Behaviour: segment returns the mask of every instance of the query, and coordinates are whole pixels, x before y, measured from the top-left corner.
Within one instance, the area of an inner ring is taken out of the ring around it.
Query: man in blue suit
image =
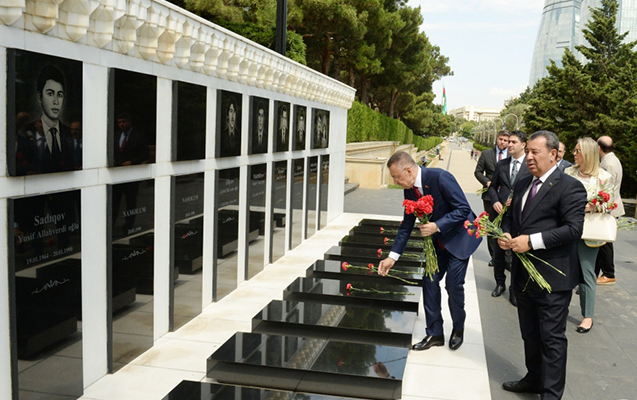
[[[411,348],[415,350],[425,350],[434,346],[443,346],[445,342],[441,309],[441,292],[439,282],[446,273],[446,289],[448,293],[450,311],[453,322],[453,328],[448,347],[454,350],[462,346],[464,326],[466,315],[464,308],[465,297],[464,292],[465,277],[469,258],[477,248],[481,241],[469,235],[464,227],[464,221],[476,219],[462,190],[453,175],[443,169],[419,167],[408,153],[399,151],[388,160],[387,166],[394,182],[404,188],[404,199],[417,200],[420,196],[431,195],[434,203],[433,212],[429,217],[430,223],[418,226],[423,236],[432,236],[439,264],[439,272],[433,275],[433,280],[423,277],[423,288],[426,323],[426,337]],[[416,221],[414,214],[405,214],[389,256],[379,263],[379,273],[385,276],[403,252]]]

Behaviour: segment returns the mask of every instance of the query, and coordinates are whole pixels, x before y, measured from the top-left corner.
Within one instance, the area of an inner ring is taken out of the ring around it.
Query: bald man
[[[623,171],[621,163],[613,151],[613,141],[611,137],[607,136],[602,136],[597,140],[601,162],[601,167],[611,174],[615,183],[614,191],[615,197],[613,201],[617,203],[617,208],[610,213],[616,218],[625,214],[620,192]],[[615,283],[614,250],[612,243],[608,243],[600,247],[597,258],[595,269],[598,276],[600,272],[603,274],[597,279],[597,285],[607,285]]]

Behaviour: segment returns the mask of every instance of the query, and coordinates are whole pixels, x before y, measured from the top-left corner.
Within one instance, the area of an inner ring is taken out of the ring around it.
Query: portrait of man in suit
[[[329,141],[329,112],[325,110],[314,109],[313,114],[314,118],[313,131],[313,148],[327,148]]]
[[[539,393],[544,400],[561,400],[564,391],[566,375],[567,353],[567,339],[565,333],[569,307],[574,287],[580,282],[581,272],[577,251],[577,243],[582,235],[587,194],[583,185],[575,179],[563,173],[556,165],[559,142],[557,135],[549,131],[538,131],[531,135],[527,144],[527,167],[531,174],[515,180],[511,205],[502,222],[502,230],[509,239],[498,239],[498,245],[505,250],[510,249],[514,252],[532,254],[530,261],[551,287],[551,291],[544,290],[534,282],[517,256],[513,258],[511,273],[513,291],[517,300],[519,325],[524,343],[525,363],[528,372],[522,379],[503,383],[503,390],[519,393]]]
[[[285,102],[276,102],[275,103],[276,116],[275,123],[276,140],[275,143],[275,152],[288,151],[290,148],[289,140],[290,128],[290,117],[289,119],[290,104]]]
[[[41,115],[35,124],[36,128],[34,140],[33,163],[34,170],[38,173],[43,173],[67,171],[74,169],[69,141],[70,137],[70,127],[62,123],[60,118],[64,110],[65,100],[65,81],[64,74],[56,67],[52,65],[47,65],[41,70],[37,80],[37,92],[38,100],[41,110]]]
[[[68,171],[80,169],[74,162],[70,147],[70,122],[82,120],[82,63],[79,61],[15,49],[7,49],[7,56],[7,164],[9,176],[17,176]]]
[[[251,119],[250,123],[251,141],[251,146],[249,154],[255,154],[266,153],[268,148],[268,127],[269,101],[268,99],[252,96],[250,99],[250,111]]]
[[[221,99],[218,102],[218,122],[217,127],[221,134],[218,137],[218,147],[217,156],[222,157],[239,156],[241,151],[241,104],[242,98],[241,94],[237,93],[220,90],[218,96]]]
[[[453,321],[449,344],[452,350],[458,349],[463,343],[466,314],[464,307],[465,301],[464,284],[469,258],[474,253],[481,241],[467,234],[464,224],[465,220],[474,220],[475,216],[461,188],[453,175],[443,169],[419,167],[408,153],[400,151],[390,157],[386,165],[394,182],[404,188],[404,199],[415,201],[422,196],[431,195],[433,199],[433,211],[429,218],[430,223],[417,226],[424,237],[432,237],[438,260],[439,270],[432,278],[423,277],[423,294],[426,324],[426,335],[423,340],[412,346],[412,350],[425,350],[435,346],[444,346],[445,340],[443,325],[440,282],[445,278],[445,285],[449,298],[450,313]],[[405,213],[397,235],[389,256],[379,263],[379,274],[386,275],[402,254],[416,222],[415,215]]]
[[[294,150],[305,150],[306,130],[306,107],[297,105],[295,108],[294,127],[293,125],[294,137]]]

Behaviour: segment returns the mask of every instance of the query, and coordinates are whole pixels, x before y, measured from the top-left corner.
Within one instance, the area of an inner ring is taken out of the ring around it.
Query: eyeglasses
[[[404,172],[408,167],[406,167],[397,175],[399,176],[392,176],[390,175],[393,180],[395,181],[399,179],[402,175]]]
[[[574,149],[573,152],[573,154],[579,154],[581,153],[581,149]]]

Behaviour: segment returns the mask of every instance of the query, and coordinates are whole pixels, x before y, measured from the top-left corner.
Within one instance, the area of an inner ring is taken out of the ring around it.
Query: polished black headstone
[[[219,382],[341,396],[353,396],[368,399],[399,399],[401,395],[402,380],[406,363],[408,349],[399,347],[354,343],[303,337],[247,333],[236,333],[210,356],[207,361],[207,377],[215,379]]]
[[[418,303],[422,290],[419,286],[406,284],[403,286],[392,283],[385,283],[371,282],[353,277],[349,280],[322,278],[298,278],[283,290],[283,300],[294,301],[316,302],[326,304],[351,305],[418,312]],[[351,289],[347,289],[351,283]]]
[[[380,248],[384,250],[391,250],[393,243],[394,237],[384,236],[354,235],[346,235],[339,242],[340,247],[348,247],[369,248],[376,249]],[[407,243],[404,251],[413,252],[421,252],[423,249],[423,242],[422,238],[410,238]]]
[[[203,219],[204,185],[204,173],[195,174],[173,177],[173,196],[174,208],[173,215],[175,223],[173,240],[174,252],[173,250],[174,263],[179,269],[181,273],[192,274],[201,268],[201,258],[203,254]]]
[[[313,122],[312,129],[312,149],[327,148],[329,145],[330,111],[319,109],[313,108],[312,111]]]
[[[252,319],[252,332],[318,338],[348,342],[373,344],[382,343],[389,346],[410,347],[413,329],[417,316],[417,312],[392,310],[359,306],[327,304],[313,302],[273,300]]]
[[[248,154],[255,154],[266,153],[268,149],[268,138],[269,116],[269,99],[254,96],[250,96],[250,111],[249,128],[250,136]]]
[[[18,176],[78,170],[82,170],[82,89],[83,85],[82,62],[38,53],[15,49],[7,49],[6,111],[7,154],[7,168],[10,176]],[[57,140],[53,141],[52,129],[55,129]],[[54,152],[54,142],[58,150]]]
[[[108,154],[109,166],[113,167],[136,165],[155,162],[156,135],[157,127],[157,77],[128,70],[120,69],[111,69],[109,77],[109,114],[108,135],[109,139]]]
[[[345,269],[343,267],[343,261],[335,260],[318,260],[306,270],[306,277],[311,278],[322,278],[346,280],[354,279],[374,283],[382,283],[400,285],[406,284],[400,280],[385,276],[378,275],[378,273],[373,271],[369,268],[369,264],[358,264],[354,263]],[[391,274],[406,280],[414,282],[420,285],[422,280],[422,275],[420,268],[412,267],[407,267],[400,265],[395,265],[390,271]],[[375,263],[372,267],[377,268],[379,263]]]
[[[281,391],[270,389],[264,389],[204,382],[183,381],[161,400],[263,400],[267,399],[306,400],[354,400],[349,398],[307,393],[297,393],[286,391]]]
[[[372,263],[376,264],[382,259],[387,257],[389,253],[389,249],[354,247],[346,247],[334,246],[325,253],[325,259],[330,260],[335,260],[346,261],[349,263]],[[405,251],[396,263],[398,265],[416,267],[420,267],[422,254],[420,251],[416,252]]]
[[[242,94],[223,90],[217,90],[217,108],[216,139],[216,157],[228,157],[240,155],[242,132],[241,126],[242,116]]]
[[[178,161],[204,159],[205,155],[206,127],[206,115],[207,87],[178,81],[173,81],[173,160]]]
[[[294,108],[294,114],[293,133],[294,137],[293,144],[293,150],[305,150],[306,145],[307,122],[307,107],[303,106],[295,105]]]
[[[390,226],[389,227],[385,227],[370,225],[360,225],[351,229],[349,235],[360,235],[373,236],[395,238],[398,232],[398,226],[394,227]],[[415,225],[410,236],[410,237],[415,238],[421,238],[422,236],[418,228]]]
[[[290,142],[291,138],[290,131],[290,122],[291,118],[290,109],[290,103],[279,101],[275,101],[274,104],[275,112],[274,119],[274,152],[290,151]]]

